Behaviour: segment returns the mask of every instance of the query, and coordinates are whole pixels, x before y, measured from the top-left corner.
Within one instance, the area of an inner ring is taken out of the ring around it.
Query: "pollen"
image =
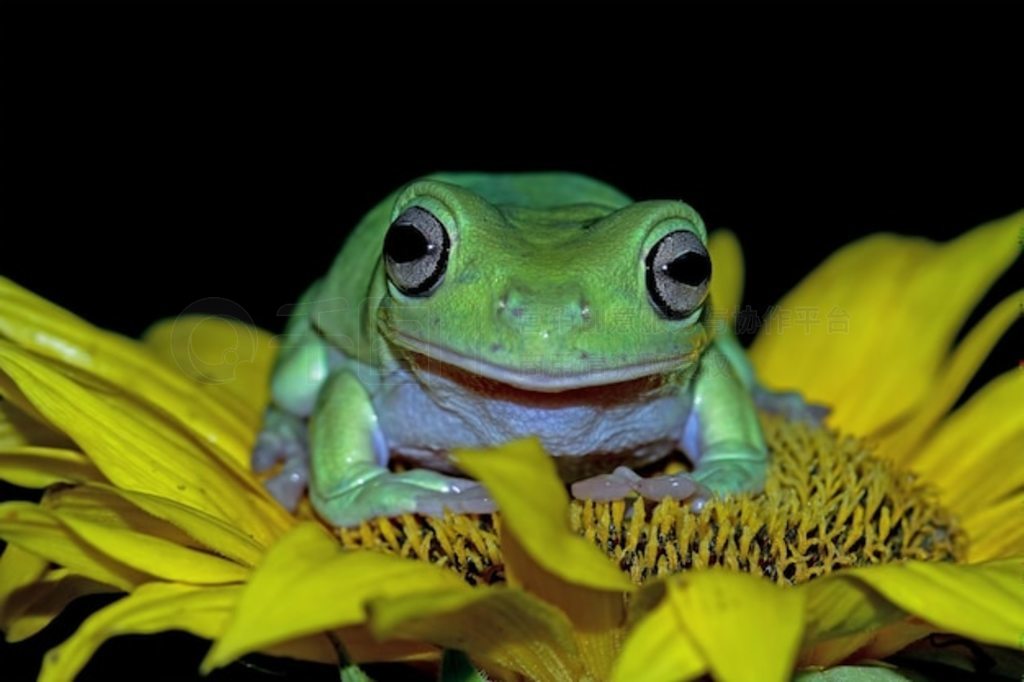
[[[940,505],[937,493],[914,476],[875,456],[865,442],[822,428],[768,416],[761,418],[772,459],[764,493],[712,500],[699,512],[692,512],[687,504],[668,499],[656,504],[639,499],[604,503],[573,501],[570,506],[571,527],[608,554],[637,585],[655,577],[696,568],[715,566],[762,575],[777,583],[796,584],[843,568],[908,560],[959,561],[966,556],[966,537],[955,518]],[[369,521],[356,528],[337,530],[343,546],[380,550],[449,567],[474,584],[504,581],[500,539],[500,515],[448,515],[442,519],[410,515]]]

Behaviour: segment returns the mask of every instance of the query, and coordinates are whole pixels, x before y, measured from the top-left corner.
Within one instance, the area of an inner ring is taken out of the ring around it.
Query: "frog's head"
[[[399,194],[382,247],[382,265],[388,289],[380,308],[380,327],[385,337],[399,347],[470,373],[530,391],[554,392],[669,374],[689,368],[709,340],[704,317],[711,272],[705,228],[696,211],[680,201],[643,201],[619,209],[595,204],[537,207],[492,204],[466,188],[434,180],[416,181]]]

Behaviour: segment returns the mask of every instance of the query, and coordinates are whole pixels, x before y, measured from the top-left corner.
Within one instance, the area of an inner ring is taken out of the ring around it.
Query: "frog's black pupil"
[[[385,254],[393,261],[397,263],[406,263],[418,260],[426,256],[431,251],[431,245],[426,237],[417,227],[407,224],[397,223],[390,228],[386,236],[384,247]]]
[[[679,256],[670,262],[662,266],[663,272],[673,280],[682,284],[695,287],[701,285],[710,275],[710,261],[706,255],[694,252],[688,252]]]

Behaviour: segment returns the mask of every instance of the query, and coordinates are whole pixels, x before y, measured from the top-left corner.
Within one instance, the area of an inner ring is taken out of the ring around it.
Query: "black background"
[[[648,14],[589,28],[569,16],[532,19],[465,9],[469,29],[440,31],[425,11],[394,27],[391,16],[314,15],[286,20],[274,14],[175,17],[107,12],[16,17],[4,23],[3,180],[0,273],[104,327],[135,335],[153,321],[190,309],[233,310],[274,331],[285,321],[277,312],[327,268],[349,229],[364,211],[398,185],[431,170],[571,170],[599,176],[637,198],[681,198],[696,207],[711,228],[726,226],[739,233],[748,261],[746,301],[762,312],[830,252],[860,235],[883,230],[942,239],[1024,207],[1024,151],[1012,36],[996,24],[977,30],[948,15],[941,29],[923,27],[916,16],[855,21],[851,16],[809,17],[796,11],[769,25],[767,13],[733,19]],[[84,678],[178,678],[194,670],[204,646],[186,637],[128,638],[104,648]],[[42,652],[74,628],[74,616],[24,645],[0,647],[5,680],[31,676]],[[1022,350],[1007,336],[982,372],[987,377],[1016,365]],[[1019,262],[980,307],[984,308],[1021,285]],[[236,665],[224,677],[259,675]]]

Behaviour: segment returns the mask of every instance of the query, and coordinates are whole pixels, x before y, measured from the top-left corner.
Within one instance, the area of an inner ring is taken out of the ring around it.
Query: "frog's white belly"
[[[619,465],[640,466],[654,461],[679,447],[691,405],[688,391],[683,390],[690,377],[675,377],[671,385],[652,379],[557,393],[527,392],[453,371],[411,370],[401,366],[382,378],[371,392],[381,434],[389,451],[431,468],[451,469],[446,456],[455,447],[489,447],[527,436],[537,436],[555,459],[564,478],[571,480],[614,468]]]

